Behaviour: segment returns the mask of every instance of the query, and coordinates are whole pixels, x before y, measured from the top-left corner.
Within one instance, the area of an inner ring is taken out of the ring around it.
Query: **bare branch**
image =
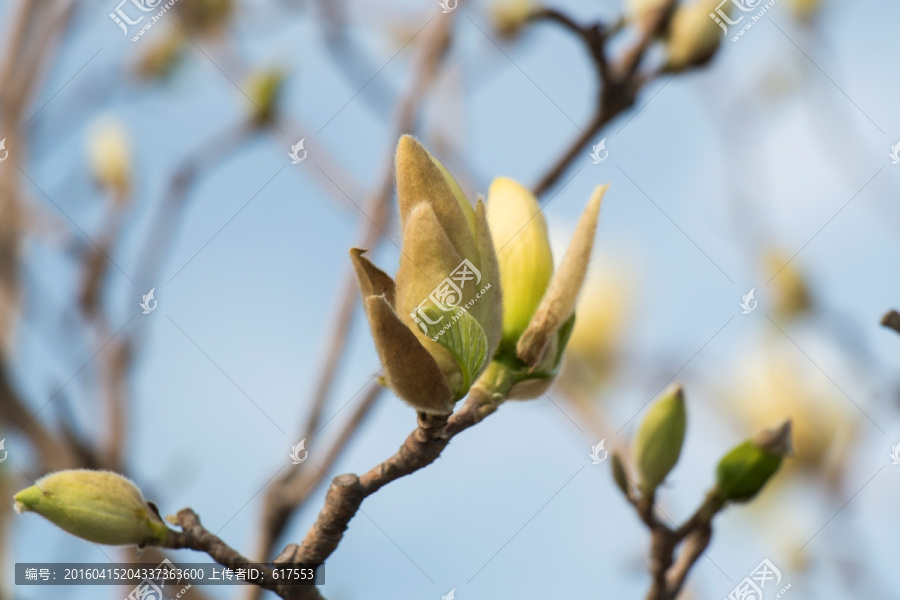
[[[891,310],[883,316],[881,321],[881,325],[888,328],[893,330],[898,333],[900,333],[900,314],[895,310]]]
[[[675,5],[675,0],[670,0],[663,6],[648,15],[637,40],[623,52],[617,61],[610,63],[607,58],[607,41],[623,26],[621,21],[610,27],[601,22],[584,25],[579,24],[565,14],[553,9],[540,9],[531,15],[530,20],[537,21],[546,20],[560,25],[577,36],[583,43],[594,63],[597,73],[598,86],[596,107],[589,123],[563,154],[538,181],[534,188],[535,195],[540,196],[553,186],[568,169],[582,150],[601,129],[618,115],[634,105],[638,94],[647,84],[658,76],[657,70],[645,75],[639,69],[648,49],[656,38],[656,33],[666,26]]]

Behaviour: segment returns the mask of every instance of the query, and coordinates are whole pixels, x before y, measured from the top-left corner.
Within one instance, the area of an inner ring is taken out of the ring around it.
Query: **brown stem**
[[[665,27],[675,6],[675,0],[669,0],[665,5],[647,15],[638,39],[621,54],[617,61],[610,63],[606,57],[607,43],[610,37],[619,30],[621,23],[609,28],[600,22],[582,26],[563,13],[553,9],[540,9],[531,15],[530,20],[535,21],[546,20],[560,25],[575,34],[583,43],[595,65],[599,89],[597,96],[596,108],[590,122],[563,154],[538,181],[534,188],[535,195],[540,196],[553,186],[567,170],[594,136],[607,124],[617,116],[634,105],[638,94],[647,84],[658,76],[659,72],[641,73],[640,66],[650,46],[656,39],[657,33]]]
[[[895,310],[891,310],[883,316],[881,321],[881,325],[888,328],[893,330],[898,333],[900,333],[900,314]]]
[[[408,437],[397,453],[361,476],[349,474],[340,476],[334,479],[327,495],[325,505],[294,555],[294,562],[321,562],[328,558],[337,547],[350,521],[356,514],[364,499],[392,481],[416,471],[432,463],[441,453],[452,437],[482,420],[496,410],[498,403],[496,395],[477,382],[462,409],[450,416],[430,416],[420,412],[418,419],[418,426]]]

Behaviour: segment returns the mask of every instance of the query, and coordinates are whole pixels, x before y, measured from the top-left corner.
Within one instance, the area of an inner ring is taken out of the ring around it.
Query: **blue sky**
[[[899,475],[887,452],[900,439],[895,372],[900,339],[877,326],[882,313],[900,303],[897,277],[900,169],[887,155],[900,136],[895,51],[900,4],[826,1],[814,30],[796,24],[782,0],[738,42],[726,41],[710,68],[651,83],[632,110],[603,130],[610,160],[593,166],[587,148],[545,202],[553,238],[563,242],[596,184],[612,183],[601,212],[595,261],[631,268],[637,290],[627,337],[628,352],[655,366],[614,383],[597,401],[613,426],[607,447],[626,443],[638,411],[675,373],[688,390],[690,422],[686,449],[663,494],[664,509],[675,519],[688,516],[710,483],[716,458],[751,432],[722,416],[731,410],[718,391],[743,357],[765,351],[774,327],[764,311],[741,315],[739,300],[752,287],[765,310],[772,274],[757,268],[761,246],[777,245],[809,277],[823,314],[789,331],[797,358],[840,399],[858,427],[857,441],[848,452],[847,505],[799,475],[760,507],[734,507],[717,519],[713,544],[690,578],[698,598],[722,598],[766,556],[780,566],[797,597],[842,598],[860,582],[843,583],[834,565],[848,552],[867,565],[870,598],[900,585],[891,563]],[[378,181],[394,143],[390,112],[373,92],[405,90],[414,55],[390,37],[389,28],[416,29],[441,15],[436,2],[354,3],[349,6],[350,34],[372,60],[367,87],[343,77],[325,46],[314,11],[283,12],[256,2],[243,7],[233,28],[234,49],[252,66],[279,66],[289,72],[282,101],[290,121],[253,139],[197,184],[156,288],[159,310],[143,316],[137,305],[142,293],[123,276],[113,276],[106,292],[115,327],[142,318],[148,333],[135,374],[127,461],[133,477],[168,514],[189,505],[232,546],[249,552],[265,484],[288,462],[337,309],[335,300],[364,216],[343,204],[315,165],[317,149],[336,158],[357,184],[350,200],[361,206]],[[598,441],[585,424],[545,399],[511,404],[454,440],[436,463],[367,499],[326,569],[328,598],[437,599],[455,587],[457,598],[642,597],[649,583],[643,565],[648,536],[612,483],[607,465],[590,465],[589,448]],[[157,86],[138,81],[128,72],[135,59],[169,24],[160,23],[134,44],[105,15],[114,6],[92,1],[80,11],[34,107],[46,105],[28,126],[29,154],[20,165],[65,214],[87,232],[98,231],[103,202],[86,172],[85,139],[96,116],[112,116],[124,123],[134,143],[136,191],[115,256],[128,277],[140,281],[136,259],[173,169],[209,137],[238,120],[247,107],[233,81],[215,65],[224,49],[201,39],[172,78]],[[479,30],[490,31],[485,3],[460,6],[449,64],[419,121],[422,140],[443,131],[462,143],[470,193],[485,193],[492,177],[506,175],[532,185],[589,119],[595,87],[591,64],[575,40],[552,25],[538,25],[501,51]],[[74,371],[64,352],[38,334],[53,325],[25,320],[20,327],[15,377],[36,410]],[[414,412],[387,393],[331,474],[365,471],[394,452],[415,424]],[[101,552],[29,514],[15,520],[12,562],[106,561]],[[379,369],[364,320],[356,313],[349,349],[327,408],[326,436],[336,432],[348,405]],[[34,236],[26,245],[26,277],[47,291],[47,302],[69,303],[74,282],[70,263],[54,241]],[[94,436],[99,432],[90,369],[66,386],[79,425]],[[554,3],[582,20],[615,15],[617,4],[572,2]],[[374,257],[390,273],[397,265],[399,233],[395,222]],[[300,540],[322,503],[323,492],[310,499],[290,528],[289,540]],[[828,315],[837,315],[867,351],[863,356],[830,332]],[[9,439],[10,463],[27,471],[31,462],[24,440]],[[303,135],[312,160],[291,166],[287,151]],[[31,588],[14,593],[22,599],[59,598],[60,588]],[[24,183],[35,203],[56,212],[40,191]],[[218,587],[214,597],[237,597],[235,590]],[[86,587],[66,597],[98,597]],[[203,559],[183,551],[180,560]]]

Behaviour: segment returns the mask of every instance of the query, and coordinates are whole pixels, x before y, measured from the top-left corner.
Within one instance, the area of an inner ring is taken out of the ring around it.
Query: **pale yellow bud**
[[[534,0],[494,0],[490,7],[490,15],[495,29],[501,37],[511,38],[518,34],[535,8],[535,4]]]
[[[748,348],[742,355],[734,373],[728,376],[728,386],[724,393],[737,412],[742,424],[754,430],[764,427],[785,416],[793,420],[793,441],[796,454],[795,465],[829,475],[845,461],[848,448],[856,437],[860,413],[837,392],[831,382],[804,356],[776,330],[778,337],[766,341],[762,347]]]
[[[633,303],[633,281],[624,271],[608,267],[592,266],[587,276],[576,310],[577,318],[566,351],[564,367],[561,377],[566,385],[590,393],[603,383],[614,368],[622,344]]]
[[[672,71],[679,71],[690,66],[703,64],[712,57],[719,46],[723,35],[722,29],[709,15],[715,11],[721,0],[696,0],[679,5],[672,17],[668,30],[666,69]],[[725,12],[733,6],[730,2],[721,7]]]
[[[789,6],[795,18],[800,21],[806,23],[810,22],[818,13],[821,7],[821,0],[790,0]]]
[[[503,296],[503,334],[501,346],[513,349],[519,338],[528,326],[546,291],[553,274],[553,260],[548,237],[546,222],[537,200],[529,190],[512,179],[502,177],[494,180],[489,189],[487,208],[487,217],[499,261]]]
[[[764,275],[775,274],[769,287],[771,291],[771,310],[780,322],[802,316],[808,312],[813,306],[813,300],[807,279],[796,262],[791,260],[791,256],[773,249],[766,252],[764,258]]]
[[[96,181],[113,194],[117,200],[124,200],[130,192],[132,180],[132,169],[130,141],[126,132],[122,125],[114,120],[103,120],[94,125],[90,133],[88,141],[88,154],[91,171]]]
[[[86,540],[100,544],[113,545],[144,545],[165,540],[169,532],[155,509],[144,499],[136,486],[127,478],[111,472],[78,469],[63,471],[48,475],[15,495],[15,509],[18,513],[31,512],[37,513],[67,532]]]

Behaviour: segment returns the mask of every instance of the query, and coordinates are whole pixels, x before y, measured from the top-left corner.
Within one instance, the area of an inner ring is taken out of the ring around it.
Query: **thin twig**
[[[658,70],[646,74],[640,73],[639,68],[658,31],[665,26],[675,5],[675,0],[670,0],[663,6],[649,15],[638,39],[622,53],[617,61],[610,63],[607,58],[607,41],[623,26],[621,21],[610,27],[601,22],[582,26],[565,14],[555,9],[539,9],[530,16],[531,21],[546,21],[558,24],[576,35],[583,43],[595,65],[598,83],[596,106],[590,121],[562,155],[534,185],[534,194],[540,196],[553,186],[568,169],[583,149],[599,131],[617,116],[634,105],[638,94],[647,84],[658,76]]]
[[[885,327],[893,330],[898,333],[900,333],[900,314],[895,310],[891,310],[883,316],[881,321],[881,325]]]

